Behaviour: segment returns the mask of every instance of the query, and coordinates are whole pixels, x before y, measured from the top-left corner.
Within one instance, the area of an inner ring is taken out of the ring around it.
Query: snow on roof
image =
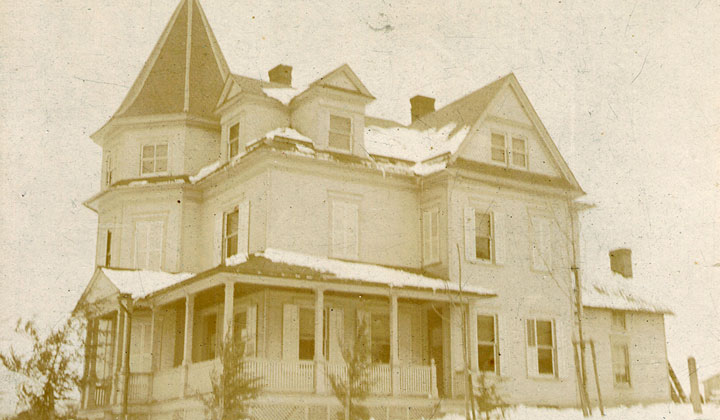
[[[158,271],[140,270],[122,270],[102,268],[103,273],[118,289],[122,294],[130,294],[133,299],[139,299],[157,291],[164,289],[194,276],[196,274],[190,273],[170,273]]]
[[[200,171],[195,175],[189,177],[190,183],[194,183],[198,182],[217,170],[222,164],[222,162],[218,160],[200,169]]]
[[[447,153],[454,153],[458,148],[469,132],[469,126],[458,127],[454,121],[440,128],[429,128],[422,130],[400,126],[394,127],[366,126],[364,139],[366,151],[371,154],[393,158],[419,162]]]
[[[272,98],[276,99],[282,103],[287,106],[291,101],[295,97],[304,91],[307,88],[285,87],[265,87],[261,90],[268,96]]]
[[[583,306],[597,308],[664,313],[672,313],[670,307],[657,298],[657,293],[641,281],[633,278],[626,278],[616,273],[600,278],[585,276],[583,287]]]
[[[410,272],[367,263],[348,262],[329,258],[309,255],[295,252],[269,248],[256,256],[261,256],[273,262],[298,266],[333,275],[340,279],[345,279],[380,284],[385,284],[391,287],[408,287],[437,290],[458,291],[458,285],[440,279],[432,278]],[[467,285],[462,289],[470,293],[485,295],[495,295],[492,291],[476,285]]]

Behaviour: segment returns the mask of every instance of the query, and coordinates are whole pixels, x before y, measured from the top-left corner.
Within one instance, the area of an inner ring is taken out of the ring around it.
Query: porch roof
[[[270,248],[262,252],[246,256],[237,256],[229,258],[226,262],[227,268],[234,272],[249,274],[260,274],[274,277],[292,275],[300,278],[340,282],[354,282],[398,288],[408,288],[447,292],[459,292],[458,284],[452,283],[445,279],[429,277],[408,269],[396,268],[373,264],[347,261]],[[478,285],[463,284],[463,292],[475,295],[486,296],[496,296],[495,292]]]

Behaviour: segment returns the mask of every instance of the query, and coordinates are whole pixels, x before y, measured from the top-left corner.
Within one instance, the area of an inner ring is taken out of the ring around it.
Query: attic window
[[[346,151],[351,151],[352,127],[352,123],[350,118],[334,115],[330,115],[329,127],[328,146],[331,149]]]
[[[160,144],[150,144],[142,146],[142,154],[141,175],[158,174],[166,173],[168,170],[168,143],[162,143]]]
[[[230,127],[229,131],[228,144],[228,153],[230,158],[232,158],[238,154],[239,148],[239,124],[237,123]]]
[[[505,136],[502,134],[492,133],[491,138],[491,157],[493,161],[499,162],[506,163]]]
[[[526,143],[525,139],[513,137],[512,140],[512,149],[511,153],[512,157],[512,165],[517,167],[526,168],[527,166],[527,158]]]

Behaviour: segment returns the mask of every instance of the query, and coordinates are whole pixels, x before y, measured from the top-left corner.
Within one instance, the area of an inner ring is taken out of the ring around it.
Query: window
[[[630,385],[629,358],[628,346],[624,343],[613,343],[611,349],[611,354],[614,384],[617,385]]]
[[[166,173],[168,170],[168,143],[163,143],[161,144],[156,144],[144,145],[142,149],[141,175]]]
[[[106,159],[105,172],[105,186],[107,187],[111,186],[113,181],[114,163],[111,152],[108,151]]]
[[[371,335],[371,357],[372,363],[386,364],[389,363],[390,357],[390,345],[389,316],[386,314],[372,314],[371,317],[370,337]]]
[[[532,262],[534,270],[543,271],[549,271],[552,267],[552,222],[550,218],[541,216],[531,216],[532,232]]]
[[[338,200],[333,200],[331,204],[331,255],[336,258],[351,259],[358,259],[358,204],[350,202]]]
[[[351,151],[352,129],[352,123],[350,118],[337,116],[338,115],[330,115],[329,127],[328,144],[329,148],[344,151]]]
[[[200,325],[202,326],[200,337],[199,361],[203,361],[213,359],[216,355],[218,335],[217,334],[217,313],[212,312],[202,315]]]
[[[527,168],[527,160],[526,141],[521,138],[512,137],[512,149],[511,153],[512,161],[512,165],[518,167],[523,168]]]
[[[239,346],[238,353],[252,358],[256,353],[257,309],[256,305],[240,306],[234,315],[233,328],[233,337],[235,344]]]
[[[237,208],[232,211],[225,214],[224,219],[223,241],[224,253],[223,251],[224,258],[228,258],[237,254],[238,252],[238,224],[239,212]]]
[[[163,221],[137,221],[135,225],[135,267],[139,269],[160,270],[162,263],[163,233]]]
[[[543,320],[529,319],[526,323],[527,347],[528,369],[528,373],[535,376],[539,375],[544,376],[555,375],[556,369],[556,341],[554,335],[554,323],[550,320]]]
[[[239,124],[237,123],[232,125],[229,129],[228,144],[228,154],[231,159],[238,154],[239,150]]]
[[[95,340],[95,377],[98,379],[104,379],[109,378],[112,374],[113,358],[114,336],[114,320],[105,318],[96,321]]]
[[[423,259],[424,265],[427,265],[439,262],[440,258],[439,253],[439,222],[438,218],[439,212],[437,208],[423,211],[422,225],[423,233]]]
[[[477,345],[478,367],[480,372],[497,372],[497,341],[496,320],[495,316],[477,315]]]
[[[626,331],[626,316],[625,312],[619,311],[612,311],[612,329],[618,331]]]
[[[478,211],[475,211],[475,258],[482,260],[491,260],[492,246],[492,219],[491,214]]]
[[[314,324],[314,308],[300,308],[299,313],[299,325],[300,329],[299,334],[299,360],[313,360],[314,358],[315,341],[314,332],[315,325]]]
[[[491,133],[491,159],[496,162],[506,163],[507,161],[506,156],[505,138],[504,134]]]
[[[112,259],[112,231],[108,230],[106,231],[105,256],[105,267],[111,267]]]

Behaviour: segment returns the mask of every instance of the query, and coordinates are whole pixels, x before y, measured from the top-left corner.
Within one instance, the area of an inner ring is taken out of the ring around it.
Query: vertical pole
[[[329,349],[324,349],[324,338],[323,334],[325,321],[324,318],[324,291],[321,289],[316,289],[315,294],[315,314],[314,337],[315,344],[314,347],[315,381],[315,392],[321,394],[325,392],[324,351],[329,351]]]
[[[694,357],[688,357],[688,365],[690,384],[690,398],[693,408],[694,413],[698,414],[702,414],[701,399],[699,388],[699,385],[697,372],[696,361]]]
[[[459,244],[456,243],[458,262],[458,285],[460,305],[461,315],[463,364],[465,388],[464,398],[465,404],[466,418],[470,418],[475,419],[474,398],[473,399],[474,394],[472,388],[472,378],[470,374],[468,356],[468,339],[467,304],[466,306],[463,293],[462,270],[462,264]]]
[[[573,339],[573,344],[574,360],[576,369],[576,380],[580,397],[581,403],[581,408],[584,416],[587,417],[588,415],[587,410],[586,403],[583,396],[582,387],[582,379],[579,355],[578,348],[578,343]]]
[[[605,416],[604,407],[599,379],[597,364],[595,345],[593,340],[590,340],[591,353],[592,357],[594,373],[595,381],[598,397],[599,409],[602,416]]]
[[[584,405],[583,412],[586,417],[593,413],[589,404],[589,398],[587,390],[587,378],[585,356],[585,343],[583,335],[583,324],[582,320],[583,314],[581,280],[579,273],[578,262],[578,248],[579,232],[577,224],[577,210],[573,207],[572,203],[568,200],[568,208],[571,218],[571,235],[572,263],[571,270],[573,271],[575,283],[575,309],[578,325],[578,339],[580,346],[580,352],[579,356],[580,360],[581,384],[581,401]]]
[[[154,373],[157,369],[161,352],[162,336],[162,330],[159,324],[161,320],[158,307],[154,304],[151,308],[151,350],[150,373],[147,400],[151,402],[154,391],[153,386],[154,383],[153,378]],[[157,336],[159,332],[160,337]]]
[[[123,344],[124,337],[123,333],[124,327],[124,311],[118,307],[116,321],[116,333],[114,349],[113,362],[111,401],[115,404],[119,403],[117,392],[118,392],[122,361],[124,345]]]
[[[123,382],[121,399],[122,403],[121,419],[127,419],[129,393],[128,392],[130,376],[130,368],[129,359],[131,342],[132,322],[132,300],[129,298],[125,298],[123,303],[121,301],[121,309],[125,311],[124,330],[124,351],[122,364]]]
[[[183,349],[183,357],[181,375],[182,373],[181,389],[179,398],[183,398],[185,396],[188,379],[188,372],[189,366],[192,362],[193,329],[194,321],[193,322],[194,314],[194,302],[195,296],[191,294],[186,295],[185,310],[185,325]]]
[[[393,293],[391,293],[390,298],[390,355],[391,383],[392,395],[398,395],[400,390],[399,383],[399,375],[398,338],[398,305],[397,296]]]
[[[234,317],[234,282],[230,281],[225,282],[224,295],[224,307],[223,305],[224,313],[223,321],[222,340],[222,344],[224,345],[234,338],[232,337]]]

